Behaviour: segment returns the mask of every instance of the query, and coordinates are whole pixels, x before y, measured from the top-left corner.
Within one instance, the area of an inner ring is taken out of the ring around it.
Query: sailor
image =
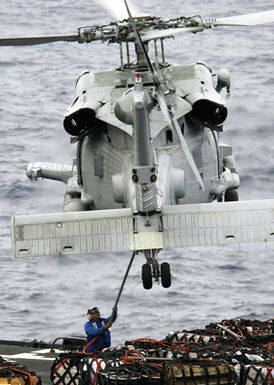
[[[113,323],[116,319],[117,315],[117,309],[113,307],[113,311],[111,316],[107,318],[102,318],[98,307],[93,307],[87,310],[87,316],[88,320],[85,324],[85,331],[87,336],[88,344],[85,348],[86,352],[92,352],[96,350],[101,350],[107,347],[111,347],[111,334],[110,330],[109,330]]]

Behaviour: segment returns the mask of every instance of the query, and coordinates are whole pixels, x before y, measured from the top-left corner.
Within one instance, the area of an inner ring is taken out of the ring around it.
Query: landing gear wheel
[[[169,288],[171,285],[171,278],[170,267],[169,263],[165,262],[164,261],[161,265],[161,282],[163,287],[165,288]]]
[[[225,202],[232,201],[239,201],[239,196],[237,190],[227,190],[224,195],[224,200]]]
[[[152,276],[151,265],[148,263],[146,263],[142,265],[142,274],[143,288],[147,290],[152,288]]]

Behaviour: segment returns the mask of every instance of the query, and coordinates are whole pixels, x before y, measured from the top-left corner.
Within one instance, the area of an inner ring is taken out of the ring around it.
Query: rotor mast
[[[130,49],[129,48],[130,43],[134,43],[134,49],[136,57],[136,66],[139,67],[148,67],[146,59],[144,54],[140,47],[137,43],[131,42],[120,42],[119,44],[120,48],[119,52],[120,56],[120,64],[121,68],[125,68],[126,64],[128,66],[132,64],[131,61]],[[158,39],[154,39],[154,53],[155,61],[158,65],[159,62],[164,63],[166,63],[165,58],[164,45],[163,40],[165,39],[160,39],[161,40],[160,45],[160,52],[159,50]],[[144,44],[147,54],[149,51],[149,42],[147,42]]]
[[[135,43],[135,49],[136,55],[137,65],[146,65],[147,67],[147,63],[146,58],[143,51],[138,43]],[[148,53],[148,42],[144,44],[144,47],[147,53]]]

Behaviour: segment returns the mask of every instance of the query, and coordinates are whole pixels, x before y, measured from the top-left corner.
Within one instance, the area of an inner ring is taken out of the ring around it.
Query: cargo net
[[[224,320],[219,323],[209,325],[202,329],[189,331],[171,332],[162,340],[146,339],[139,339],[127,342],[123,345],[92,353],[73,353],[60,355],[53,364],[51,371],[51,380],[54,385],[113,385],[118,384],[131,385],[161,385],[233,385],[274,385],[274,320],[263,321],[237,320]]]
[[[0,384],[23,385],[41,385],[41,379],[37,376],[35,372],[29,370],[26,366],[19,364],[15,362],[11,362],[4,359],[0,355]]]

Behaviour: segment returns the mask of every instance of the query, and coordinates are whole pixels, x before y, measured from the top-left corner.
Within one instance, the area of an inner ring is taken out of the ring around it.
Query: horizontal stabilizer
[[[196,204],[164,207],[162,211],[163,217],[163,241],[164,247],[171,248],[193,246],[220,245],[235,243],[245,243],[274,241],[274,200],[252,200],[248,201],[244,201],[217,203]]]
[[[14,253],[16,257],[33,256],[50,256],[68,254],[105,252],[130,250],[134,249],[133,236],[133,226],[132,213],[131,209],[117,209],[113,210],[108,210],[77,212],[72,212],[49,214],[17,216],[12,217],[12,238]]]
[[[12,237],[14,253],[16,257],[107,252],[184,247],[219,245],[274,241],[274,200],[253,200],[236,202],[209,203],[169,206],[162,207],[162,213],[156,213],[148,217],[140,215],[133,215],[131,209],[120,209],[35,215],[16,216],[12,217]]]

